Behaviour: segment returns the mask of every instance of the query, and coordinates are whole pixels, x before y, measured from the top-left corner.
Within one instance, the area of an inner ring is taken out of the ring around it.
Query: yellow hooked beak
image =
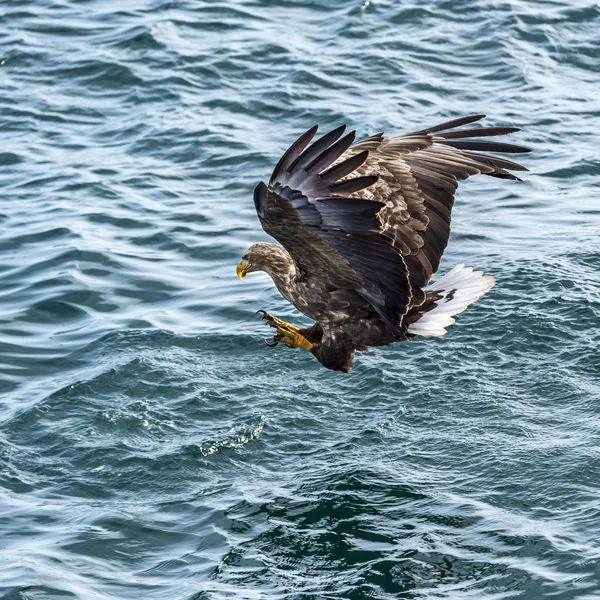
[[[236,272],[237,276],[241,279],[245,276],[252,265],[247,260],[243,259],[237,264],[236,268]]]

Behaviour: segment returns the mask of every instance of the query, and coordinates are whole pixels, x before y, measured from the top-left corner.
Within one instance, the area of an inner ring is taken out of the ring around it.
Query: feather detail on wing
[[[449,238],[452,207],[458,182],[476,174],[483,174],[495,177],[521,181],[509,171],[528,171],[525,167],[504,158],[478,153],[485,152],[522,153],[530,150],[518,145],[470,139],[476,137],[492,137],[515,132],[519,129],[508,127],[494,127],[455,129],[479,120],[485,115],[472,115],[406,134],[385,139],[381,133],[353,145],[341,160],[350,160],[353,154],[369,150],[369,158],[357,169],[360,175],[378,174],[379,178],[375,185],[364,192],[364,196],[386,204],[379,214],[384,234],[391,238],[404,257],[409,272],[413,305],[420,305],[425,299],[423,289],[438,268]]]
[[[354,310],[364,313],[366,303],[393,329],[398,330],[410,303],[411,293],[407,269],[402,256],[394,246],[392,238],[381,233],[381,222],[378,215],[384,204],[360,197],[365,190],[377,182],[377,173],[367,173],[357,177],[350,177],[368,158],[368,148],[362,148],[345,159],[339,160],[354,142],[354,131],[342,137],[345,127],[340,127],[326,134],[309,146],[317,130],[316,125],[298,138],[279,161],[268,184],[261,183],[256,187],[254,196],[255,206],[263,229],[283,245],[292,257],[299,272],[311,281],[312,286],[332,292],[338,303],[345,290],[349,292],[342,303],[350,319]]]

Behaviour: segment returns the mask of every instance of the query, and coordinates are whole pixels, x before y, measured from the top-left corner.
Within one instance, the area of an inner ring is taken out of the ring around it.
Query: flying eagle
[[[261,182],[254,189],[254,203],[262,228],[280,244],[256,243],[245,252],[235,271],[241,279],[249,272],[264,271],[270,275],[280,293],[302,313],[315,322],[311,327],[300,329],[261,310],[266,323],[277,330],[272,343],[307,349],[327,368],[349,373],[354,365],[354,352],[423,336],[441,336],[455,316],[493,287],[494,278],[460,264],[430,286],[428,281],[437,270],[449,238],[451,212],[458,182],[476,174],[521,181],[509,171],[528,171],[525,167],[505,159],[478,152],[528,153],[528,147],[470,138],[504,135],[520,130],[506,127],[459,128],[479,120],[485,115],[474,115],[387,139],[380,132],[354,144],[355,131],[344,135],[345,126],[337,127],[310,145],[319,126],[312,127],[293,143],[276,165],[268,185]]]

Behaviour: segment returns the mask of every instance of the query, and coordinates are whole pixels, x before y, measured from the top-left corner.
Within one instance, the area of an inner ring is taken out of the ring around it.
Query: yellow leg
[[[257,311],[263,314],[262,319],[266,321],[266,324],[274,328],[279,329],[285,329],[292,332],[298,332],[299,328],[280,319],[263,310]]]
[[[286,328],[277,328],[277,333],[273,338],[273,342],[278,343],[282,343],[291,348],[302,348],[309,351],[313,348],[313,345],[305,338],[296,331],[291,331]]]

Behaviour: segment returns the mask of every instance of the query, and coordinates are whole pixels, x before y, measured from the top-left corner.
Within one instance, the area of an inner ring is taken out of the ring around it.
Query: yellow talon
[[[279,329],[284,329],[293,332],[298,332],[299,328],[276,317],[265,311],[260,310],[259,312],[263,314],[262,319],[266,321],[266,324],[274,328]]]
[[[277,328],[277,334],[273,337],[273,341],[277,343],[282,343],[291,348],[302,348],[309,351],[313,348],[313,345],[305,338],[296,331],[292,331],[282,328]]]

